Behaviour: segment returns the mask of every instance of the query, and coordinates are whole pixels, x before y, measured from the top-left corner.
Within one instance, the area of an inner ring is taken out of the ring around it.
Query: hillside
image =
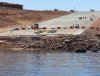
[[[100,41],[100,18],[98,18],[91,26],[90,30],[93,35],[99,38]]]
[[[6,27],[18,25],[27,25],[32,24],[38,22],[44,21],[47,20],[61,16],[65,15],[70,14],[70,12],[64,11],[39,11],[25,10],[0,10],[0,27]]]
[[[100,42],[100,18],[96,18],[98,19],[87,29],[85,29],[87,30],[83,32],[83,33],[81,34],[86,36],[94,39],[98,42]]]

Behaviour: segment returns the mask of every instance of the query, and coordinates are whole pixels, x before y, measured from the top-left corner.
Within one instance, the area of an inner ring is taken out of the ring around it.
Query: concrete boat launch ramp
[[[15,36],[19,35],[17,36],[24,35],[37,35],[36,31],[37,32],[39,31],[43,31],[42,33],[38,33],[38,35],[56,35],[63,34],[68,35],[66,34],[78,35],[85,31],[89,26],[90,28],[90,25],[94,23],[96,19],[98,19],[100,16],[100,12],[78,12],[68,15],[63,16],[49,20],[42,22],[38,23],[39,25],[39,30],[27,29],[27,25],[25,30],[20,30],[22,29],[18,30],[14,30],[8,29],[10,30],[2,32],[1,31],[0,36]],[[50,32],[50,31],[54,31],[55,32]],[[28,26],[28,28],[30,27],[32,26]]]
[[[99,14],[100,12],[76,12],[78,13],[75,13],[68,15],[53,19],[39,23],[40,27],[47,27],[49,29],[55,27],[53,28],[60,27],[61,27],[61,30],[59,30],[55,33],[58,34],[70,34],[75,35],[80,34],[84,31],[98,18],[98,13],[99,15],[100,17],[100,14]],[[79,25],[79,28],[70,28],[71,26],[74,27],[76,26]],[[65,27],[67,27],[67,29],[62,29]],[[92,22],[91,19],[91,18],[93,18]],[[81,18],[83,19],[78,19]]]

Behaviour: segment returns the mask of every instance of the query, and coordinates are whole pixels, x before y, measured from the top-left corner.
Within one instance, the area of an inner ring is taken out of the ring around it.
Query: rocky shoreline
[[[93,50],[97,48],[100,48],[100,43],[94,38],[92,37],[94,36],[82,35],[65,35],[67,36],[63,35],[58,35],[60,36],[41,36],[25,37],[0,37],[0,48],[6,50],[10,50],[19,51],[23,50],[23,51],[27,50],[25,51],[37,51],[35,50],[43,51],[41,50],[46,51],[64,51],[75,52],[75,50],[82,49],[89,50]]]

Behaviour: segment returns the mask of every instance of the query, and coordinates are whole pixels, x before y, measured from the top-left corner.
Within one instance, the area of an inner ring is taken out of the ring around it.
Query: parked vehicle
[[[14,28],[13,31],[20,30],[19,28]]]

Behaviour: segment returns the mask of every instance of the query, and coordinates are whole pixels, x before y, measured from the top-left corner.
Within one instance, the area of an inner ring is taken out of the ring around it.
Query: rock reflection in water
[[[89,52],[85,54],[80,54],[64,52],[51,52],[53,53],[47,52],[12,52],[0,51],[0,76],[100,76],[100,53],[93,53]]]

